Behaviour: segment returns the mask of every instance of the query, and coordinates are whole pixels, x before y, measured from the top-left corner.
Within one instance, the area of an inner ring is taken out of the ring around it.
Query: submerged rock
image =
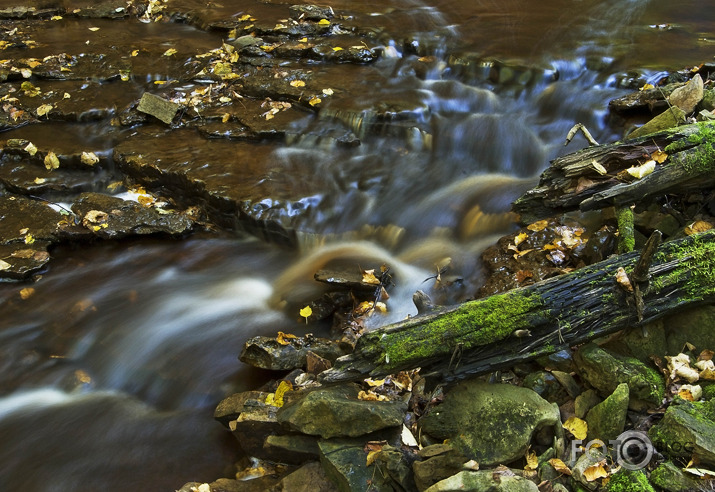
[[[450,444],[469,458],[477,461],[481,465],[506,464],[523,457],[535,432],[542,428],[560,426],[560,416],[557,408],[529,389],[505,384],[490,384],[479,381],[466,381],[457,385],[446,394],[444,402],[436,407],[419,421],[421,431],[437,439],[450,439]]]

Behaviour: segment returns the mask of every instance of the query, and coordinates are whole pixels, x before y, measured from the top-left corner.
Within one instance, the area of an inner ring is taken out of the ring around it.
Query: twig
[[[574,137],[578,131],[582,132],[584,136],[591,146],[598,146],[598,143],[592,136],[585,126],[581,123],[576,123],[571,129],[568,133],[565,141],[564,146],[568,145]]]

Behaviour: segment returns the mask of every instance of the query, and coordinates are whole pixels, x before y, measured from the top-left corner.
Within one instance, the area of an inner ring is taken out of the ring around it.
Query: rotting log
[[[513,210],[521,215],[523,224],[569,211],[579,209],[584,211],[611,206],[623,206],[646,198],[672,192],[709,188],[715,184],[715,122],[701,122],[622,142],[591,147],[555,159],[541,175],[539,185],[525,194],[514,203]],[[666,161],[656,166],[654,172],[638,180],[628,181],[625,169],[645,163],[657,150],[664,150],[669,155]]]
[[[706,232],[662,244],[653,256],[647,276],[638,276],[638,290],[642,304],[638,310],[634,293],[616,281],[616,272],[622,267],[630,276],[639,260],[639,252],[624,254],[536,284],[409,319],[363,334],[352,353],[337,359],[334,367],[320,374],[320,380],[326,383],[384,376],[398,371],[422,367],[422,374],[440,374],[446,379],[489,372],[544,355],[612,333],[628,327],[638,326],[695,305],[715,302],[715,229]]]

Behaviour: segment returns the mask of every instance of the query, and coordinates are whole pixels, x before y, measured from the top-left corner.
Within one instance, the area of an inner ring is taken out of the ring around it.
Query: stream
[[[534,184],[550,159],[588,145],[580,135],[564,149],[565,135],[575,122],[583,123],[600,143],[620,139],[622,128],[609,126],[607,102],[671,70],[713,60],[715,0],[546,0],[539,2],[511,0],[395,0],[355,2],[340,0],[329,4],[335,9],[355,10],[382,29],[383,56],[370,66],[369,79],[353,81],[364,86],[364,107],[380,102],[416,108],[408,131],[391,127],[359,133],[361,146],[348,149],[325,144],[321,138],[346,111],[337,103],[293,123],[299,135],[251,156],[272,164],[272,190],[305,190],[303,199],[282,212],[301,230],[300,247],[289,250],[247,234],[201,233],[182,240],[138,239],[56,247],[48,270],[33,284],[34,294],[23,300],[18,292],[28,284],[0,283],[0,489],[20,491],[125,490],[172,491],[189,481],[204,482],[231,475],[240,453],[233,437],[211,418],[216,404],[228,394],[256,388],[271,375],[244,365],[236,360],[247,337],[274,334],[278,332],[328,334],[323,325],[307,326],[278,308],[282,300],[298,304],[318,292],[311,275],[318,267],[335,258],[360,263],[385,262],[396,270],[397,285],[389,305],[390,315],[373,322],[381,324],[416,313],[410,296],[447,256],[463,283],[443,299],[455,303],[472,296],[481,282],[480,251],[511,227],[506,215],[511,201]],[[139,38],[148,45],[178,38],[183,49],[212,49],[222,40],[220,34],[177,23],[116,25],[116,21],[92,21],[107,35],[92,42],[127,44]],[[91,141],[98,152],[108,155],[128,132],[101,119],[75,126],[63,124],[52,130],[27,126],[13,131],[13,138],[56,139],[58,147]],[[451,55],[468,52],[490,57],[530,79],[528,83],[509,83],[445,68]],[[74,20],[47,30],[35,56],[44,56],[59,49],[81,50],[88,36],[85,24]],[[157,152],[226,153],[236,144],[228,139],[205,147],[175,139],[157,143]],[[417,75],[400,37],[412,39],[438,61]],[[246,0],[222,0],[216,16],[250,11],[256,15],[277,5]],[[118,106],[138,98],[145,87],[139,83],[115,93]],[[162,65],[157,63],[155,78],[161,78]],[[347,78],[356,69],[345,64]]]

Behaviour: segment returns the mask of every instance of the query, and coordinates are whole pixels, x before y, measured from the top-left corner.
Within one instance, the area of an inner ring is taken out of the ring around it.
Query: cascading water
[[[288,254],[258,240],[190,238],[181,242],[137,241],[80,249],[61,247],[46,276],[33,285],[33,295],[23,300],[18,285],[0,284],[0,436],[0,484],[9,490],[173,490],[188,481],[208,481],[229,472],[237,454],[230,435],[210,419],[214,405],[226,394],[251,388],[270,375],[240,365],[236,358],[248,336],[307,330],[275,307],[282,298],[300,302],[317,289],[310,279],[315,268],[329,259],[384,262],[394,266],[400,283],[389,307],[395,319],[416,312],[409,299],[446,256],[452,258],[451,268],[464,279],[464,288],[449,299],[455,303],[473,294],[480,279],[479,251],[511,226],[506,214],[510,201],[535,182],[537,174],[560,152],[566,132],[576,122],[584,123],[600,142],[618,137],[605,120],[606,101],[622,94],[623,70],[635,68],[643,80],[663,66],[701,62],[712,46],[701,9],[713,12],[715,6],[692,0],[679,3],[677,12],[667,1],[553,0],[541,2],[452,0],[437,3],[391,0],[358,7],[378,25],[384,56],[372,66],[372,79],[364,81],[364,111],[326,104],[317,119],[295,123],[311,128],[271,155],[276,172],[266,177],[276,187],[309,190],[316,180],[324,190],[293,204],[294,225],[302,232],[303,251]],[[327,136],[347,127],[362,140],[358,149],[337,148]],[[248,1],[234,0],[221,7],[238,13],[255,6]],[[678,42],[687,58],[659,57],[659,52],[675,53],[672,42]],[[353,1],[331,3],[334,9],[354,9]],[[668,22],[673,30],[648,27]],[[418,71],[420,57],[426,60],[424,70]],[[459,62],[470,57],[479,64]]]

